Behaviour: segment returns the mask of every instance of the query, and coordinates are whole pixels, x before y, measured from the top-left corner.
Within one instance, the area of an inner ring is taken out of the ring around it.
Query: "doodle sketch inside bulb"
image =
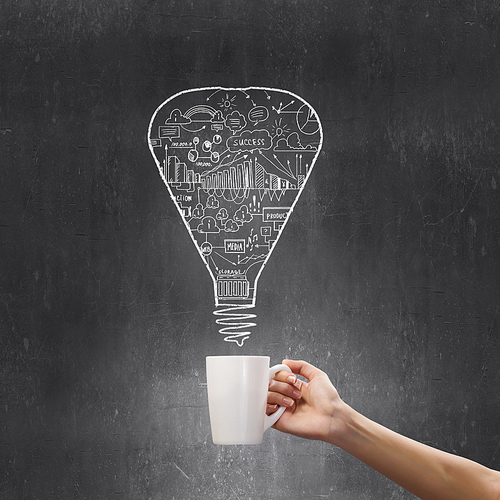
[[[322,129],[318,116],[312,107],[300,97],[284,90],[257,87],[247,88],[229,88],[213,87],[187,90],[172,96],[158,107],[151,120],[148,133],[149,146],[163,180],[212,279],[216,307],[225,307],[226,312],[255,306],[258,279],[280,236],[306,183],[322,146]],[[226,335],[225,340],[242,345],[250,333],[225,328],[220,331]],[[244,329],[254,323],[244,323]]]

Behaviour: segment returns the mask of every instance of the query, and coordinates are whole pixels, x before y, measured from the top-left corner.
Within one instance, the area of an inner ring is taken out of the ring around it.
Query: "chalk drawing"
[[[258,280],[302,192],[321,149],[323,137],[321,123],[315,110],[300,97],[284,90],[258,87],[244,88],[228,88],[215,87],[190,89],[170,97],[157,108],[151,119],[148,132],[149,147],[165,185],[213,281],[216,321],[225,340],[241,346],[249,337],[255,315],[247,311],[255,306]]]

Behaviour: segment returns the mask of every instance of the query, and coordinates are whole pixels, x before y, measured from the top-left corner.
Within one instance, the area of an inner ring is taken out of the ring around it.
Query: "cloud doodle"
[[[249,214],[248,208],[246,205],[242,205],[236,212],[234,216],[234,220],[239,224],[248,223],[252,221],[253,220],[253,216],[250,212]]]
[[[225,226],[224,228],[226,232],[237,232],[239,229],[239,225],[232,219],[228,219],[225,224]]]
[[[203,205],[200,203],[199,202],[193,210],[192,215],[192,216],[197,219],[200,219],[204,217],[205,211]]]
[[[200,233],[219,233],[220,231],[219,227],[218,227],[215,219],[211,216],[208,216],[203,219],[201,224],[198,225],[197,230]]]
[[[235,110],[230,114],[226,116],[225,123],[226,127],[234,133],[238,132],[245,127],[247,123],[246,119],[240,112]]]
[[[191,119],[183,115],[179,109],[173,109],[170,114],[169,118],[165,121],[165,123],[170,124],[179,124],[177,125],[189,124],[191,123]]]
[[[258,150],[269,150],[272,146],[272,138],[267,130],[260,130],[250,131],[246,130],[240,135],[236,135],[227,139],[227,147],[232,152],[242,152]]]
[[[299,136],[297,132],[293,132],[285,138],[280,138],[277,142],[274,148],[274,151],[282,152],[297,151],[316,151],[316,148],[310,145],[304,147],[301,142]]]

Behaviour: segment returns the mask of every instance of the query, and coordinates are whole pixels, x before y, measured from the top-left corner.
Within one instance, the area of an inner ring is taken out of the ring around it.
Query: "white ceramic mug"
[[[279,371],[284,370],[291,371],[288,366],[281,364],[269,368],[270,358],[266,356],[207,356],[206,361],[207,387],[208,392],[209,410],[213,443],[221,445],[250,444],[258,444],[262,442],[264,432],[278,420],[287,408],[281,407],[270,416],[266,415],[267,394],[269,382],[273,375]]]

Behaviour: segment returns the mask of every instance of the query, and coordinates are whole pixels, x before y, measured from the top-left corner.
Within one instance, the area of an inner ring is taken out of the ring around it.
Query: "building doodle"
[[[255,324],[242,321],[256,316],[234,312],[255,306],[258,279],[307,181],[322,146],[322,129],[318,116],[312,107],[301,98],[287,91],[267,88],[217,88],[188,89],[169,98],[157,108],[150,122],[148,134],[149,146],[160,173],[191,237],[213,280],[216,308],[222,308],[214,313],[222,317],[217,323],[230,326],[220,330],[228,340],[242,346],[249,334],[245,329]]]

